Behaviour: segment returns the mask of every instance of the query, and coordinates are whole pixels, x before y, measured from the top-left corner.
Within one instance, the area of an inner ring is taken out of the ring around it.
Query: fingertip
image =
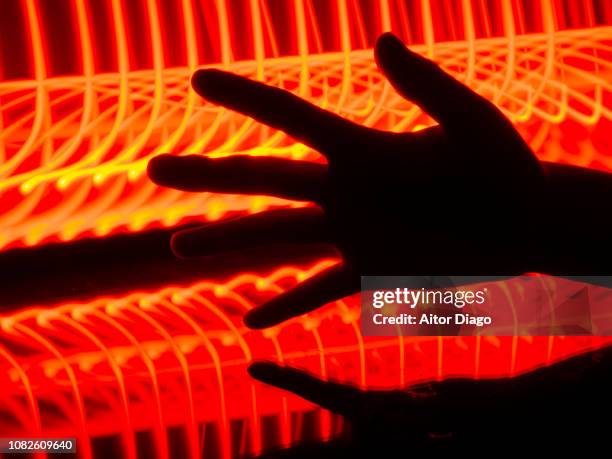
[[[163,184],[167,175],[167,170],[169,165],[174,161],[175,157],[169,154],[163,154],[153,158],[148,162],[147,167],[147,174],[150,179],[154,182],[158,184]]]
[[[247,369],[248,374],[255,379],[259,381],[265,382],[269,381],[272,376],[280,370],[283,370],[278,364],[268,361],[257,361],[250,364]]]
[[[170,243],[171,249],[173,253],[177,258],[182,259],[187,259],[191,257],[189,247],[190,245],[189,238],[184,235],[183,232],[179,232],[172,235]]]
[[[375,48],[375,61],[387,77],[399,72],[402,75],[394,75],[403,79],[409,77],[412,79],[419,77],[419,72],[430,67],[422,67],[422,65],[434,64],[430,60],[413,51],[398,37],[392,33],[388,32],[381,35],[378,39]],[[409,75],[404,74],[408,70],[414,71]],[[406,65],[410,66],[408,69]]]
[[[379,36],[376,43],[376,47],[399,46],[405,46],[401,40],[398,36],[391,32],[385,32]]]
[[[216,95],[223,90],[223,84],[227,77],[228,73],[217,69],[200,69],[194,73],[191,79],[192,88],[202,97],[210,101],[214,101]]]
[[[251,329],[258,330],[266,328],[274,324],[269,324],[265,317],[262,317],[260,313],[257,309],[253,309],[245,314],[243,318],[243,321],[246,326]]]
[[[407,49],[404,43],[394,34],[390,32],[386,32],[379,36],[376,42],[375,49],[375,56],[377,60],[386,57],[387,54]]]

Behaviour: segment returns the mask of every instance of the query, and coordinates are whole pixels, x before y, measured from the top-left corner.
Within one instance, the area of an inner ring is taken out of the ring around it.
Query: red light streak
[[[187,219],[217,219],[229,212],[256,212],[274,205],[302,205],[272,198],[192,194],[158,188],[142,176],[148,159],[159,153],[253,154],[320,160],[318,155],[295,141],[241,116],[202,102],[189,87],[189,74],[201,66],[220,67],[285,88],[363,124],[391,130],[414,130],[431,123],[417,108],[399,98],[382,79],[373,62],[370,46],[377,35],[389,29],[500,106],[541,158],[612,171],[612,147],[608,139],[612,113],[612,9],[608,2],[576,1],[358,1],[354,0],[273,2],[262,0],[156,1],[58,2],[26,0],[1,4],[4,34],[0,44],[0,248],[6,248],[174,225]],[[121,439],[115,450],[130,458],[150,443],[157,458],[168,457],[181,443],[189,457],[201,456],[200,438],[206,437],[205,454],[227,458],[237,453],[254,453],[271,444],[286,444],[301,437],[299,426],[313,408],[296,398],[257,386],[245,379],[245,365],[254,358],[273,358],[366,387],[393,387],[421,380],[459,375],[474,377],[509,376],[609,342],[602,338],[363,338],[359,332],[357,307],[350,299],[330,305],[315,314],[263,333],[246,331],[240,319],[244,311],[322,268],[326,261],[307,271],[287,266],[267,276],[244,273],[224,283],[202,282],[190,287],[174,287],[46,309],[30,308],[0,319],[2,433],[20,435],[73,435],[79,438],[80,456],[90,457],[106,436]],[[317,436],[327,438],[339,428],[330,414],[316,411]],[[169,432],[180,432],[184,441],[172,441]],[[67,14],[50,14],[57,7]]]

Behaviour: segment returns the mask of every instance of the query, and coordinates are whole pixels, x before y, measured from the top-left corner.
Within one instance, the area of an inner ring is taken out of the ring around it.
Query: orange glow
[[[185,193],[157,188],[143,175],[149,158],[161,153],[224,155],[235,154],[266,155],[318,160],[318,154],[284,136],[241,116],[202,102],[189,87],[189,75],[200,66],[218,66],[291,90],[316,103],[366,125],[392,130],[414,130],[431,123],[417,108],[396,96],[375,68],[370,47],[378,33],[392,28],[417,50],[430,56],[452,73],[502,107],[541,158],[609,170],[612,166],[612,150],[605,138],[612,120],[611,77],[612,12],[605,5],[595,8],[591,2],[521,2],[506,0],[491,3],[463,1],[377,2],[334,1],[315,5],[309,1],[284,2],[281,6],[261,1],[240,0],[241,9],[220,0],[193,4],[188,0],[177,1],[172,7],[174,21],[154,0],[139,0],[128,5],[116,0],[106,2],[106,16],[95,19],[109,28],[103,34],[92,20],[92,5],[83,0],[70,3],[62,26],[73,47],[61,50],[70,57],[59,56],[51,32],[48,2],[29,0],[23,6],[23,23],[31,37],[22,46],[28,70],[17,74],[8,61],[2,63],[5,80],[0,83],[0,247],[37,244],[52,240],[69,240],[83,235],[103,236],[116,231],[138,231],[152,225],[172,226],[188,218],[215,220],[232,211],[258,211],[274,205],[300,205],[268,197],[243,197]],[[146,27],[136,37],[129,25],[139,13]],[[204,33],[217,34],[216,42]]]
[[[70,0],[26,0],[0,3],[0,250],[179,224],[191,219],[216,220],[231,212],[257,212],[270,207],[304,205],[269,197],[185,193],[157,187],[143,175],[149,158],[162,153],[222,155],[267,155],[319,161],[321,156],[284,135],[227,110],[204,103],[189,87],[189,76],[198,67],[219,67],[284,88],[362,124],[395,131],[419,130],[432,123],[418,108],[398,97],[375,68],[371,48],[378,34],[390,30],[501,107],[541,159],[612,171],[612,6],[611,2],[544,0],[332,0],[328,1],[214,0]],[[327,259],[308,269],[286,266],[268,275],[243,273],[224,282],[206,282],[46,308],[31,307],[0,318],[0,431],[5,435],[77,436],[80,456],[89,459],[98,447],[113,443],[111,449],[124,457],[148,456],[232,457],[300,439],[311,421],[319,438],[328,438],[342,427],[335,418],[294,397],[257,385],[246,377],[245,366],[252,359],[268,358],[307,368],[318,374],[369,387],[395,387],[418,381],[459,375],[473,377],[510,376],[610,342],[609,338],[583,337],[434,337],[364,338],[359,331],[359,309],[354,299],[336,302],[317,312],[264,332],[247,331],[240,320],[244,312],[333,263]]]
[[[134,432],[148,432],[160,457],[168,457],[167,430],[178,429],[184,433],[190,457],[199,457],[198,430],[205,427],[207,440],[219,446],[219,456],[260,451],[262,438],[274,437],[273,444],[287,444],[302,437],[297,426],[314,407],[296,398],[245,380],[245,366],[254,359],[272,359],[309,369],[315,373],[368,387],[394,387],[408,383],[457,375],[477,378],[510,375],[612,342],[612,338],[514,337],[467,337],[363,338],[359,331],[359,304],[350,298],[264,332],[246,330],[241,319],[245,311],[334,263],[327,259],[307,269],[284,267],[268,275],[241,274],[225,282],[203,282],[187,287],[168,287],[156,292],[137,292],[122,298],[102,298],[84,304],[65,304],[49,309],[32,308],[0,318],[0,380],[2,406],[9,407],[10,414],[2,418],[0,428],[6,435],[76,435],[84,458],[102,437],[114,435],[119,439],[126,458],[137,448]],[[335,429],[328,414],[316,412],[318,437],[327,437]],[[235,438],[241,428],[247,440]],[[275,419],[274,427],[263,419]]]

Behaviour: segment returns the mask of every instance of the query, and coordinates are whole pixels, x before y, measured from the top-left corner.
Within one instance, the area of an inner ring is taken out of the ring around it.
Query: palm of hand
[[[525,197],[541,184],[542,178],[538,171],[529,176],[529,169],[508,173],[513,164],[500,160],[487,165],[482,160],[473,165],[470,158],[478,144],[470,139],[468,145],[450,138],[440,125],[411,134],[369,133],[371,138],[361,138],[354,146],[349,144],[342,147],[344,151],[354,152],[348,160],[338,159],[336,164],[330,161],[328,189],[320,203],[334,243],[341,251],[345,265],[361,275],[387,275],[459,272],[492,273],[496,267],[491,265],[492,259],[502,264],[500,256],[505,251],[516,254],[516,248],[528,244],[514,223],[522,223],[531,210]],[[495,147],[483,145],[478,153],[495,151]],[[531,152],[525,148],[529,161]],[[502,273],[509,274],[511,269]]]

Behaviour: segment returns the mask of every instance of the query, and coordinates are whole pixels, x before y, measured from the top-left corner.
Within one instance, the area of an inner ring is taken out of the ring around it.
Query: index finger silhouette
[[[490,115],[499,113],[495,106],[443,70],[432,61],[410,50],[393,33],[385,33],[379,37],[375,49],[375,56],[378,66],[399,94],[416,104],[437,121],[445,127],[462,129],[475,127],[482,129],[482,125],[487,125],[498,117]]]
[[[333,154],[339,139],[353,139],[366,129],[340,116],[324,110],[285,90],[254,81],[241,76],[215,69],[197,70],[192,79],[192,86],[200,96],[211,102],[244,114],[272,127],[283,131],[295,139],[319,151],[328,157]]]
[[[260,361],[252,363],[248,368],[249,375],[262,382],[293,393],[309,401],[335,413],[345,416],[352,416],[356,414],[364,402],[364,392],[352,386],[322,380],[298,369],[278,365],[271,362]]]

